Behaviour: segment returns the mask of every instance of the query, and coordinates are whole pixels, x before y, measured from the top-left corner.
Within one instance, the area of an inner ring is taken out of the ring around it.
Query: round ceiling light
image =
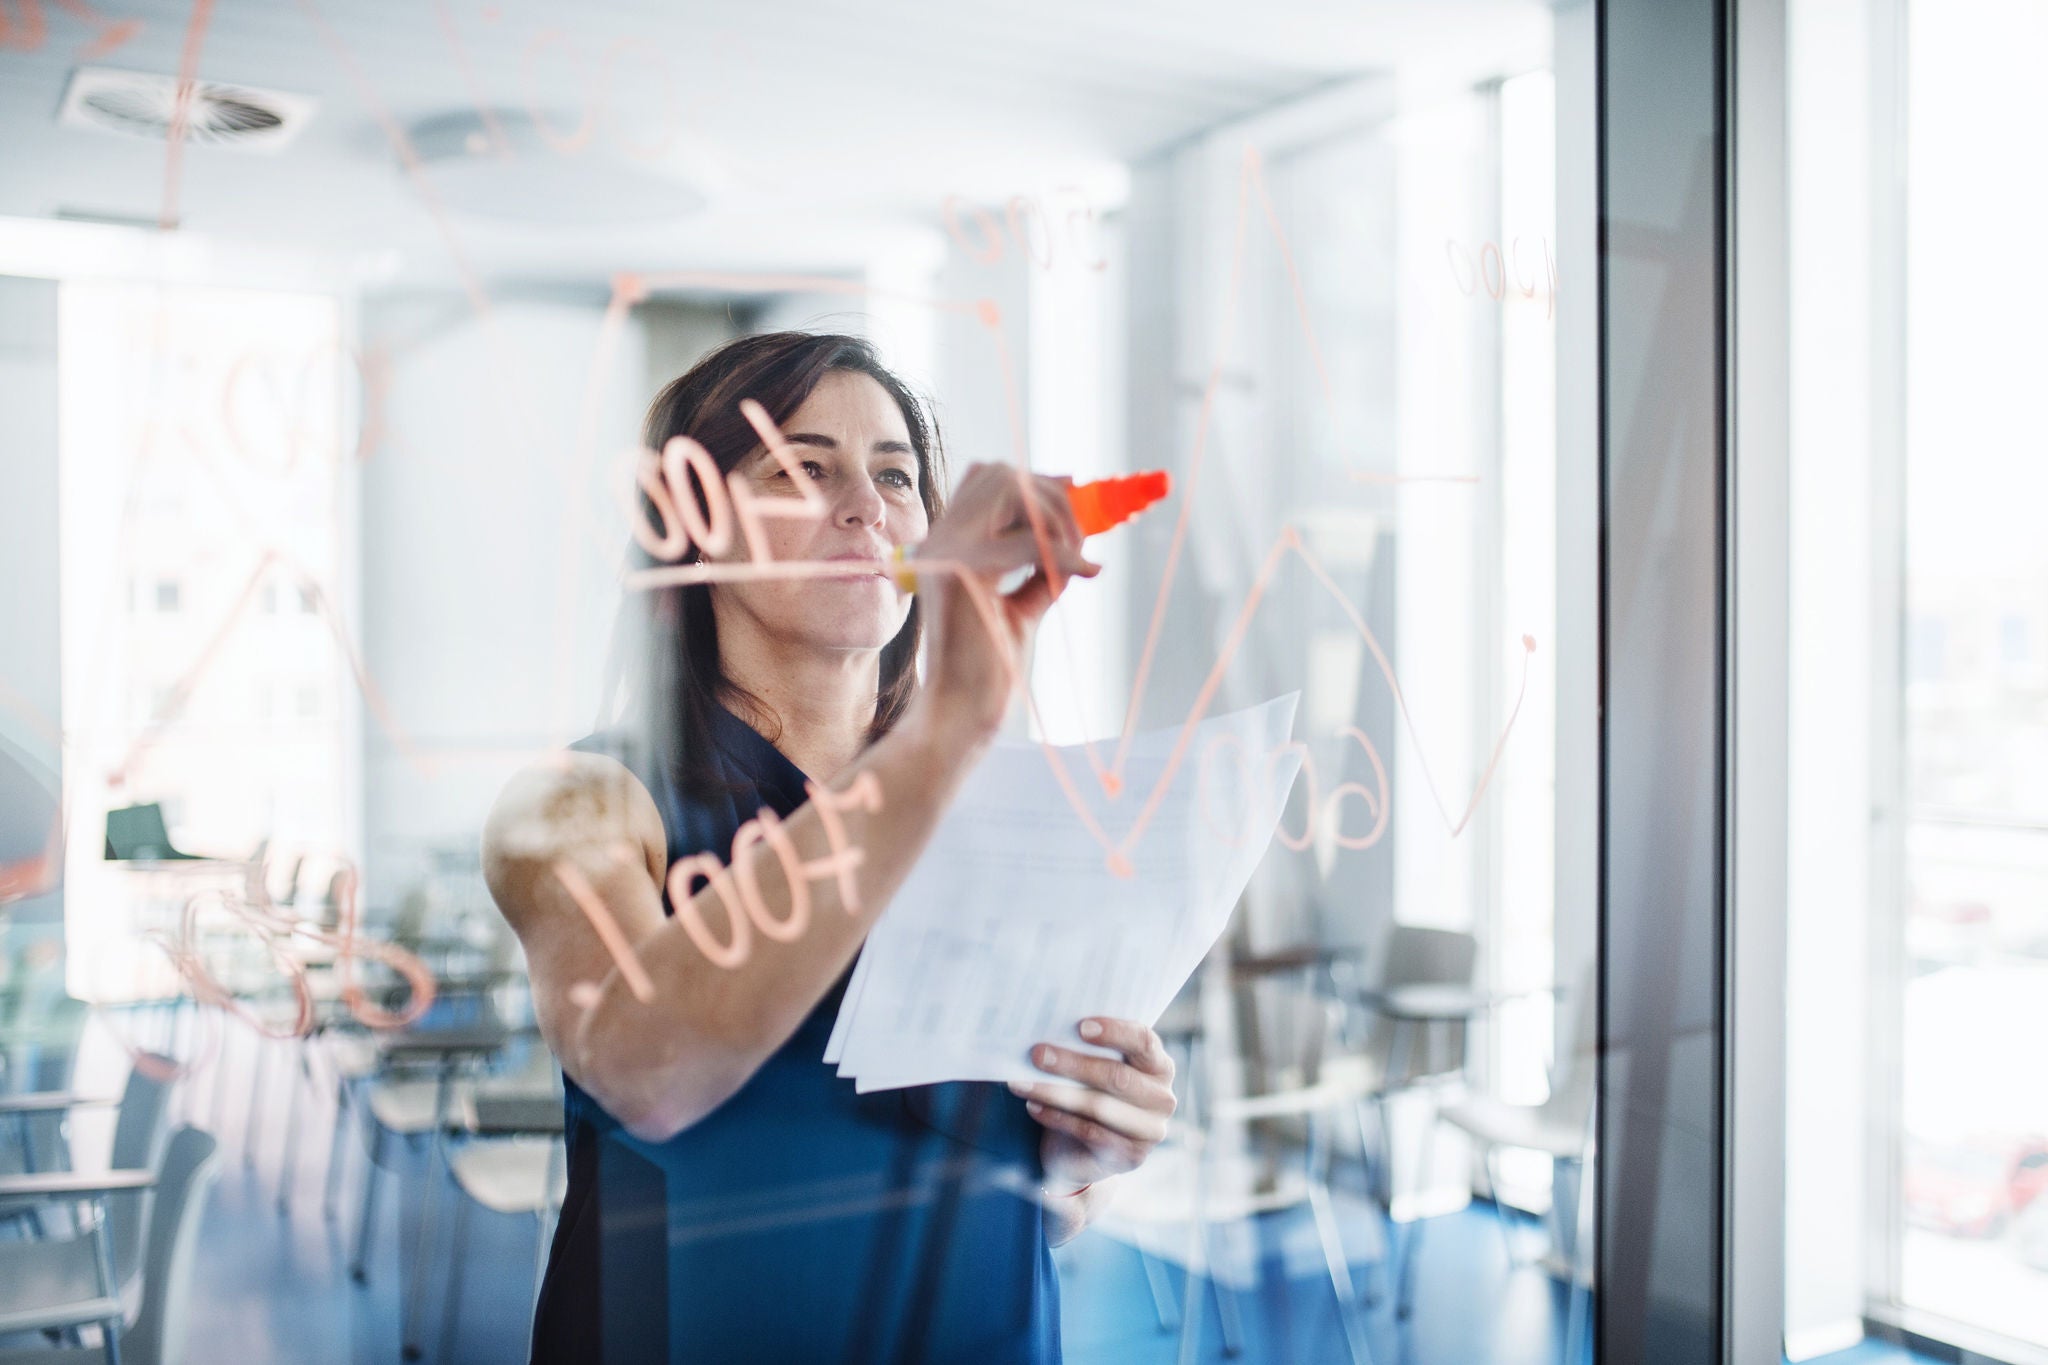
[[[459,110],[421,120],[409,130],[410,140],[434,192],[449,208],[466,215],[529,225],[585,227],[658,223],[692,216],[705,208],[710,199],[697,182],[669,168],[619,154],[598,138],[569,136],[573,119],[550,120],[546,135],[526,110]]]

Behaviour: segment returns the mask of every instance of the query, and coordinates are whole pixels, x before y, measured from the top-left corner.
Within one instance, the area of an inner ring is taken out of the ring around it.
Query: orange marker
[[[1163,470],[1154,470],[1068,486],[1068,496],[1083,535],[1089,536],[1112,529],[1166,497],[1171,489],[1170,474]]]
[[[1166,497],[1172,488],[1168,471],[1154,470],[1067,486],[1068,496],[1083,537],[1094,535],[1119,525]],[[888,574],[903,593],[915,593],[917,581],[911,548],[899,545],[892,548],[888,563]]]

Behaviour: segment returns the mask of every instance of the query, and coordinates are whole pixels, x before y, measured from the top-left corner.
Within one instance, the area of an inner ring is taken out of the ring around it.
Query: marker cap
[[[1166,497],[1171,489],[1170,475],[1165,470],[1154,470],[1069,486],[1068,495],[1083,536],[1094,535],[1117,526]]]

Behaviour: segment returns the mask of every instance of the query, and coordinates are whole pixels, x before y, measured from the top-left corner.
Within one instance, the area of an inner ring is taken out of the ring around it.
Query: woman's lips
[[[856,580],[867,578],[887,579],[883,560],[875,556],[852,554],[828,556],[826,563],[845,563],[851,566],[846,572],[830,575],[833,579]]]

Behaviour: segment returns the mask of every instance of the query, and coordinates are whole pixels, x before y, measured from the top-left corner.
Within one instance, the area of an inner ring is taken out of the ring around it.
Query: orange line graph
[[[1463,833],[1493,780],[1522,706],[1535,641],[1525,636],[1521,685],[1472,791],[1456,813],[1429,765],[1413,714],[1387,654],[1360,613],[1292,526],[1283,526],[1274,537],[1192,705],[1183,719],[1169,761],[1121,839],[1109,836],[1060,752],[1048,741],[1040,746],[1074,812],[1119,874],[1130,874],[1131,856],[1161,804],[1277,576],[1290,557],[1299,560],[1358,632],[1383,678],[1417,753],[1418,769],[1451,838]],[[1113,755],[1105,764],[1092,744],[1083,748],[1099,788],[1118,799],[1203,479],[1226,353],[1239,328],[1254,200],[1278,251],[1325,403],[1336,401],[1299,270],[1255,151],[1247,148],[1239,175],[1229,271],[1215,360],[1208,371],[1176,518]],[[1016,367],[995,301],[934,298],[878,289],[845,279],[797,274],[694,271],[616,275],[578,408],[571,474],[581,475],[597,457],[603,379],[616,362],[618,341],[634,306],[656,289],[714,287],[759,292],[796,290],[898,300],[973,319],[989,333],[1000,373],[1018,477],[1028,477],[1028,458]],[[405,134],[375,94],[343,44],[310,0],[300,4],[389,139],[442,235],[474,309],[488,323],[491,304]],[[286,557],[268,549],[227,617],[172,691],[172,702],[137,735],[113,776],[120,781],[164,728],[175,720],[242,616],[264,572]],[[668,583],[731,581],[745,577],[800,577],[842,573],[844,565],[757,562],[743,565],[684,565],[623,575],[624,586],[635,591]],[[422,772],[431,770],[396,722],[325,593],[301,570],[376,722]],[[1352,477],[1365,483],[1477,483],[1468,475],[1389,475],[1359,472]],[[187,65],[195,62],[212,0],[198,0],[187,39]],[[1054,563],[1035,504],[1026,498],[1045,565]],[[174,135],[166,191],[166,214],[175,207],[177,139]],[[970,592],[986,626],[1002,641],[993,604]],[[566,876],[562,880],[604,936],[599,916]],[[625,974],[632,947],[604,939]],[[780,436],[762,414],[755,424],[772,450]],[[1035,716],[1037,703],[1021,674],[1013,684]],[[571,604],[565,593],[557,602],[558,637]],[[921,563],[919,571],[956,572],[958,566]],[[556,649],[558,671],[569,668],[571,650]],[[590,515],[581,500],[572,500],[580,526]],[[586,879],[581,887],[601,907]],[[1374,806],[1383,827],[1385,805]]]
[[[1537,646],[1525,635],[1523,670],[1513,706],[1494,740],[1489,759],[1460,813],[1454,815],[1430,766],[1407,699],[1383,647],[1358,611],[1292,526],[1278,532],[1245,598],[1227,640],[1186,717],[1166,770],[1121,842],[1111,841],[1090,809],[1059,751],[1047,741],[1040,746],[1075,812],[1102,846],[1112,868],[1121,872],[1173,779],[1274,577],[1290,554],[1299,559],[1358,631],[1386,683],[1416,751],[1419,770],[1450,836],[1461,835],[1490,785],[1526,694],[1529,657]],[[1247,148],[1239,177],[1231,262],[1218,354],[1203,388],[1193,450],[1177,491],[1181,501],[1113,761],[1103,765],[1092,743],[1082,746],[1100,786],[1114,798],[1121,792],[1130,746],[1160,640],[1201,477],[1226,353],[1237,328],[1248,250],[1250,211],[1255,197],[1286,269],[1293,302],[1327,402],[1335,401],[1292,250],[1265,187],[1262,165],[1254,149]],[[651,289],[686,285],[733,288],[764,287],[861,295],[873,292],[864,285],[824,276],[687,273],[619,275],[604,319],[607,330],[622,328],[628,311],[620,301],[642,298]],[[1021,481],[1029,471],[1013,360],[1000,331],[1001,314],[992,301],[916,299],[927,306],[974,317],[990,332],[1007,402],[1014,460]],[[622,579],[629,591],[676,583],[728,581],[756,577],[798,578],[831,572],[829,568],[794,563],[741,565],[691,565],[629,573]],[[1360,475],[1361,481],[1477,483],[1476,475]],[[1026,500],[1041,547],[1041,564],[1054,561],[1031,499]],[[1026,706],[1037,712],[1028,683],[1022,688]],[[585,393],[594,394],[599,376],[594,366]],[[591,458],[590,444],[583,444],[579,465]],[[599,350],[609,353],[611,338],[601,335]]]

